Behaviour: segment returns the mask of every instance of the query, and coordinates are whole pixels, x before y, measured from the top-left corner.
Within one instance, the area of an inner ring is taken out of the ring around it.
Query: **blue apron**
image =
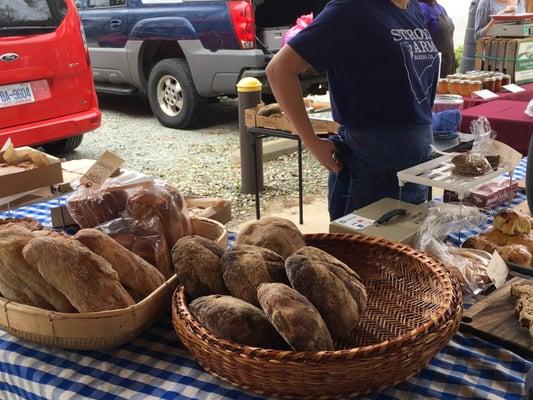
[[[330,173],[328,180],[328,207],[331,220],[339,218],[349,213],[386,197],[398,199],[400,194],[397,177],[397,172],[429,160],[431,155],[431,145],[433,141],[432,126],[428,125],[396,128],[362,129],[353,129],[342,126],[338,134],[329,139],[335,144],[340,159],[344,165],[344,169],[338,173]],[[428,188],[424,186],[408,183],[403,186],[400,200],[416,204],[424,202],[428,196]]]

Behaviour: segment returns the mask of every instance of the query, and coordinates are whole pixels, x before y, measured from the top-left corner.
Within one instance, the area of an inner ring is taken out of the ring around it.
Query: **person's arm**
[[[296,133],[300,135],[304,144],[321,164],[329,170],[333,172],[339,172],[343,167],[332,158],[335,149],[334,145],[329,141],[320,139],[315,133],[312,126],[304,105],[303,96],[300,85],[298,74],[309,65],[305,60],[288,45],[285,45],[269,64],[266,71],[270,86],[276,99],[296,130]]]
[[[492,27],[493,23],[492,19],[489,15],[490,11],[486,1],[481,1],[478,5],[476,12],[475,21],[475,40],[479,39],[485,36],[487,31]]]

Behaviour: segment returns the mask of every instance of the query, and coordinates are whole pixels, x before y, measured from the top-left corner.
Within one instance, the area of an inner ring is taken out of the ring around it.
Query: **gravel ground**
[[[235,100],[225,100],[219,104],[209,104],[206,113],[206,117],[202,128],[192,131],[175,130],[163,127],[152,115],[147,100],[141,97],[101,96],[99,98],[103,116],[102,127],[96,131],[86,135],[81,146],[68,159],[97,158],[107,149],[114,151],[125,159],[127,168],[159,177],[177,186],[183,194],[190,194],[225,198],[231,200],[234,217],[230,227],[255,217],[254,196],[240,194],[240,166],[231,162],[231,155],[239,149],[239,141],[237,104]],[[297,205],[298,201],[297,188],[297,157],[295,153],[265,163],[264,170],[265,191],[262,195],[262,207],[268,206],[268,210]],[[304,158],[304,192],[306,201],[312,200],[316,196],[325,196],[327,171],[305,151]]]

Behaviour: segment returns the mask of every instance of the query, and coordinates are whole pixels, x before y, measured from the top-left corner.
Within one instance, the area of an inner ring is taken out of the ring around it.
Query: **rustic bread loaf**
[[[531,223],[529,217],[523,216],[513,210],[509,209],[504,210],[499,212],[494,219],[493,224],[494,228],[499,230],[503,233],[508,235],[529,234],[531,230]]]
[[[533,327],[533,284],[528,282],[529,283],[515,284],[511,285],[511,297],[515,302],[516,306],[515,311],[520,323],[524,326],[529,328]]]
[[[336,265],[299,255],[293,255],[286,260],[286,270],[292,287],[307,298],[317,309],[323,318],[334,340],[341,341],[347,338],[356,326],[362,313],[359,304],[366,306],[366,290],[364,298],[360,299],[358,304],[357,299],[361,294],[353,295],[345,281],[349,282],[353,280],[360,284],[357,278],[352,278],[341,268]],[[342,278],[337,275],[341,274]]]
[[[258,299],[263,310],[272,324],[289,345],[296,351],[329,351],[334,350],[333,341],[326,325],[320,314],[314,306],[302,295],[295,290],[284,284],[280,283],[264,283],[259,286],[257,293]]]
[[[271,250],[283,257],[287,258],[299,249],[305,246],[305,241],[303,236],[294,223],[285,219],[274,217],[267,217],[259,220],[247,223],[241,230],[236,241],[236,245],[247,244],[266,248]]]
[[[323,250],[310,246],[306,246],[297,251],[294,255],[298,255],[306,257],[313,260],[325,262],[332,265],[328,267],[344,284],[350,292],[358,305],[359,312],[362,314],[366,309],[368,295],[365,287],[359,275],[351,268],[343,262]]]
[[[517,235],[513,236],[510,236],[510,238],[507,243],[507,245],[520,245],[525,246],[528,250],[529,252],[533,254],[533,236],[529,235]]]
[[[38,237],[31,240],[23,249],[23,256],[27,262],[37,268],[39,272],[46,281],[63,293],[78,312],[93,312],[126,308],[135,302],[120,283],[117,273],[105,259],[97,255],[73,239],[64,238]]]
[[[82,229],[73,237],[96,254],[107,260],[118,274],[121,283],[136,300],[141,300],[150,294],[165,283],[165,279],[161,273],[153,266],[140,257],[131,252],[107,235],[96,229]]]
[[[249,303],[259,306],[257,298],[257,288],[261,283],[272,282],[272,279],[264,259],[260,252],[241,250],[238,245],[236,249],[229,250],[222,258],[222,266],[223,278],[226,286],[232,295]]]
[[[12,274],[10,269],[6,267],[5,263],[0,258],[0,291],[6,299],[19,303],[48,310],[54,310],[54,307],[39,296],[22,281],[17,276]]]
[[[188,236],[179,240],[172,250],[172,258],[175,271],[179,280],[184,286],[186,292],[190,297],[194,298],[216,294],[229,294],[228,290],[225,285],[222,274],[221,258],[224,253],[224,249],[216,243],[200,236]]]
[[[457,175],[464,176],[482,176],[493,168],[485,157],[478,154],[462,154],[453,158],[452,161],[455,167],[453,172]]]
[[[22,218],[10,218],[0,219],[0,229],[7,225],[10,226],[16,225],[21,226],[31,231],[35,231],[42,230],[43,226],[39,222],[32,218],[26,217]]]
[[[22,254],[23,249],[35,236],[31,231],[21,226],[16,225],[11,227],[0,228],[0,258],[4,264],[4,268],[9,269],[12,277],[17,277],[16,281],[11,283],[16,287],[15,282],[19,281],[24,283],[26,287],[52,307],[51,309],[61,312],[74,312],[75,310],[67,298],[54,287],[46,282],[37,270],[31,265],[27,263]],[[24,291],[28,294],[28,290]]]
[[[245,345],[256,347],[271,349],[285,349],[286,345],[278,333],[271,324],[262,310],[242,300],[230,296],[216,295],[211,295],[195,299],[189,306],[191,312],[198,321],[209,330],[219,337]]]
[[[237,257],[243,254],[259,254],[264,260],[272,282],[277,282],[289,284],[289,282],[285,270],[285,259],[281,256],[273,251],[266,248],[252,245],[246,245],[243,244],[235,246],[226,252],[227,255],[232,254],[232,257]]]

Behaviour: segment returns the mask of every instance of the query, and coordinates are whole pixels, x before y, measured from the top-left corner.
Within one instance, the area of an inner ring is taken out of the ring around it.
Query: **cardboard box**
[[[257,115],[258,110],[263,106],[261,105],[256,106],[258,107],[245,110],[245,123],[247,127],[258,127],[290,132],[294,133],[295,129],[292,124],[285,115],[277,116],[263,116]],[[310,118],[314,131],[318,134],[337,133],[339,127],[338,123],[334,121],[315,118],[310,113]]]
[[[473,189],[470,193],[463,201],[479,208],[494,208],[509,202],[509,200],[514,198],[519,186],[519,181],[513,181],[510,185],[509,180],[510,179],[500,178],[499,179],[489,182],[483,184],[477,188]],[[445,202],[458,202],[459,200],[457,193],[445,189],[443,198]]]
[[[34,190],[51,186],[63,182],[63,177],[61,165],[61,160],[48,154],[47,156],[51,163],[50,165],[29,170],[5,175],[0,175],[0,203],[2,198],[30,192]],[[2,152],[0,155],[0,163],[5,163]]]
[[[529,56],[533,53],[533,37],[521,38],[499,38],[490,37],[477,40],[476,47],[476,69],[484,71],[498,71],[510,74],[514,83],[519,84],[523,84],[533,82],[533,57]]]
[[[334,233],[363,234],[375,237],[382,238],[407,244],[412,244],[421,225],[426,218],[428,212],[425,207],[403,202],[393,199],[385,198],[330,223],[329,232]],[[408,215],[396,218],[386,225],[380,226],[376,226],[375,222],[386,213],[396,208],[402,208],[408,210]]]

